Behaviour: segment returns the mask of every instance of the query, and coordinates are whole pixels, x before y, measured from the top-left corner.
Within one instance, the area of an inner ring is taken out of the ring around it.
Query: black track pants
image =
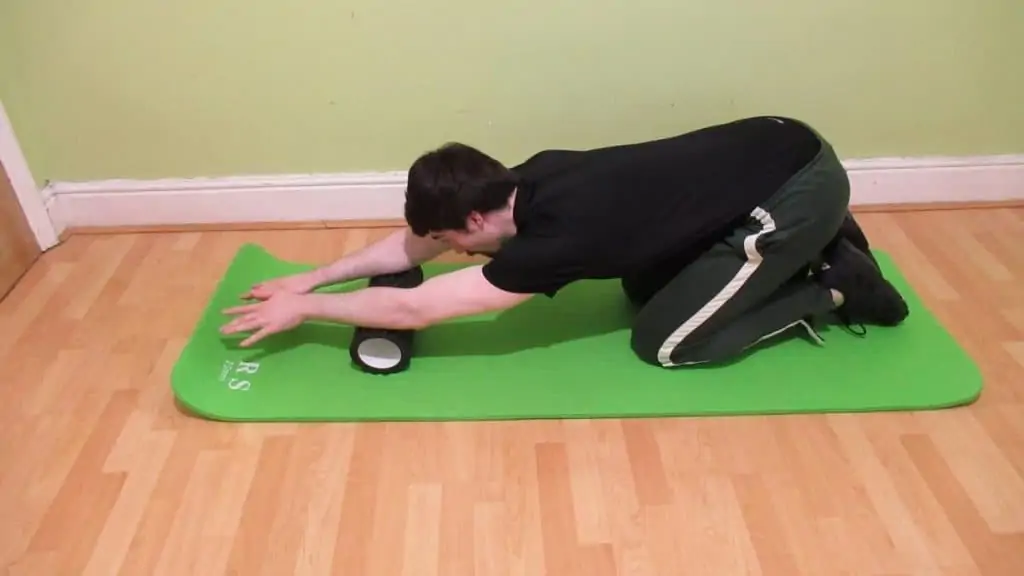
[[[823,248],[835,237],[847,213],[850,194],[848,175],[830,145],[822,139],[822,147],[818,155],[769,199],[750,213],[745,222],[680,270],[653,270],[623,279],[625,294],[639,307],[632,333],[632,348],[643,361],[666,367],[731,361],[761,341],[791,329],[804,329],[815,339],[819,339],[807,319],[829,312],[834,306],[830,292],[808,277],[812,264],[820,259]]]

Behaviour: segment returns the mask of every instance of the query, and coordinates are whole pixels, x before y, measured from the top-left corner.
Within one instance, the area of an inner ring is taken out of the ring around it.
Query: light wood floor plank
[[[1024,208],[995,208],[959,211],[864,213],[857,216],[874,243],[892,255],[930,308],[979,363],[987,381],[982,399],[970,407],[938,412],[684,419],[512,422],[235,425],[202,421],[179,412],[168,387],[171,369],[223,271],[242,244],[258,242],[285,259],[318,263],[360,248],[388,233],[386,228],[160,232],[73,236],[40,259],[0,304],[0,564],[9,575],[245,575],[501,576],[803,574],[898,574],[1014,576],[1024,571]]]

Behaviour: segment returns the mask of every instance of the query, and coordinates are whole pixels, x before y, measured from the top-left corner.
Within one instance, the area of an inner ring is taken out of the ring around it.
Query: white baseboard
[[[844,161],[852,186],[851,204],[856,206],[875,205],[961,203],[980,203],[1024,200],[1024,154],[991,156],[953,157],[887,158]]]
[[[403,172],[283,175],[154,180],[121,180],[52,183],[43,191],[52,218],[62,228],[198,224],[290,222],[402,219],[405,177]],[[866,205],[946,203],[973,203],[1024,199],[1024,155],[975,157],[882,158],[846,161],[852,184],[852,205]]]
[[[45,190],[52,217],[67,227],[93,227],[195,224],[293,222],[395,219],[403,216],[405,172],[307,175],[283,175],[153,180],[115,180],[84,182],[54,182]]]

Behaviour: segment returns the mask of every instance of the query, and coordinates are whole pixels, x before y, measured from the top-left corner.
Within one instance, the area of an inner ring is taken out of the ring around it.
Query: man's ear
[[[466,230],[469,232],[474,232],[479,231],[484,228],[485,222],[484,216],[479,211],[471,211],[467,217],[466,222]]]

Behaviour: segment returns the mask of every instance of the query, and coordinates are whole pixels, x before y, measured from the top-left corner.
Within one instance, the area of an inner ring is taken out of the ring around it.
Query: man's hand
[[[253,332],[250,336],[241,342],[241,347],[247,347],[272,334],[293,329],[306,320],[307,316],[306,296],[285,291],[280,291],[270,295],[265,301],[233,307],[225,310],[224,314],[235,315],[234,319],[221,328],[221,334],[228,335],[244,332]]]
[[[420,329],[455,318],[512,308],[529,299],[531,295],[505,292],[491,285],[483,276],[481,266],[477,265],[434,277],[415,288],[372,287],[348,293],[330,294],[299,294],[283,291],[273,292],[266,301],[229,308],[224,313],[238,316],[221,329],[223,335],[256,331],[241,343],[244,348],[270,335],[294,328],[309,318],[371,328],[396,329]]]
[[[278,293],[301,294],[306,294],[318,287],[320,281],[315,271],[311,271],[269,280],[256,284],[247,292],[242,295],[242,299],[254,299],[265,300]]]

